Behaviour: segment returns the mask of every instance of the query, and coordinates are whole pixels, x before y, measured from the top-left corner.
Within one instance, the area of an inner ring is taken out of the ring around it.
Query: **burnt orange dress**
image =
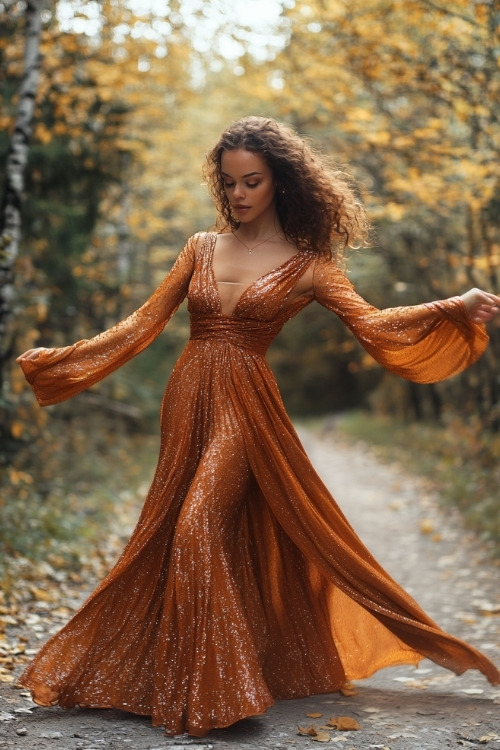
[[[338,691],[347,680],[365,678],[382,667],[429,659],[457,673],[472,668],[481,670],[493,684],[500,682],[500,671],[479,651],[442,631],[369,554],[312,467],[285,412],[276,383],[263,355],[284,323],[315,299],[339,315],[371,354],[389,370],[422,383],[442,379],[466,367],[480,355],[488,342],[483,326],[472,324],[459,298],[379,311],[360,298],[335,263],[302,251],[246,288],[231,316],[223,314],[212,263],[216,234],[202,235],[200,251],[195,255],[196,236],[189,241],[169,274],[146,304],[120,324],[92,339],[60,349],[48,350],[22,366],[42,406],[62,401],[93,384],[146,347],[157,336],[187,294],[191,319],[191,338],[172,372],[161,408],[161,446],[157,470],[135,531],[114,568],[67,625],[45,644],[19,680],[42,705],[113,707],[144,715],[173,734],[186,732],[197,736],[265,711],[275,700]],[[314,267],[314,291],[295,299],[291,290],[312,263]]]

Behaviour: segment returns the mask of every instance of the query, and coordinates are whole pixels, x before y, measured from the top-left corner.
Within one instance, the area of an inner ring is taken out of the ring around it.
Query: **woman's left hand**
[[[480,323],[485,323],[490,321],[500,314],[500,297],[491,293],[482,290],[477,288],[473,288],[466,292],[461,297],[473,322]]]

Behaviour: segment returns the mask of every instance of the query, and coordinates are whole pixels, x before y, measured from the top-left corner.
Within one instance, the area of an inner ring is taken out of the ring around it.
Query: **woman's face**
[[[224,183],[225,192],[231,206],[234,217],[241,223],[248,223],[262,216],[268,211],[275,211],[275,181],[272,171],[261,156],[257,154],[244,149],[224,150],[221,156],[221,172]]]

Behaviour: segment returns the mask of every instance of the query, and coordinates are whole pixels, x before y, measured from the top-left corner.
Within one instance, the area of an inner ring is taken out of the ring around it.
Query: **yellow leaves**
[[[67,132],[67,127],[65,122],[61,121],[54,123],[54,125],[52,129],[53,134],[57,136],[64,136]]]
[[[312,724],[308,727],[304,727],[298,726],[298,734],[305,736],[310,736],[314,741],[321,742],[330,742],[330,735],[326,732],[320,730],[318,731]]]
[[[399,150],[405,150],[409,149],[414,148],[415,144],[415,140],[413,136],[403,135],[393,137],[392,143],[392,147]]]
[[[338,717],[331,717],[328,721],[328,726],[340,731],[356,731],[361,729],[361,727],[357,720],[351,717],[347,716],[340,716]]]
[[[496,604],[488,601],[482,601],[477,603],[476,607],[477,606],[481,615],[485,617],[488,617],[500,615],[500,604]]]
[[[32,476],[22,471],[18,471],[12,467],[8,467],[8,476],[10,481],[12,485],[26,484],[33,485],[33,480]],[[21,435],[24,430],[24,426],[22,424]],[[22,423],[19,423],[20,428]]]
[[[105,89],[111,89],[110,94],[112,98],[116,91],[124,87],[123,72],[120,65],[112,65],[94,58],[87,63],[88,71],[91,76],[95,79],[99,87]]]
[[[431,540],[434,542],[438,542],[442,541],[442,536],[436,529],[435,524],[432,519],[427,518],[423,518],[420,522],[420,532],[424,535],[430,536]]]
[[[41,144],[46,145],[52,140],[52,132],[47,128],[43,122],[39,122],[36,126],[34,134],[35,139],[41,143]]]
[[[290,43],[277,62],[284,82],[284,112],[296,112],[308,130],[315,126],[331,135],[326,144],[342,149],[342,159],[348,162],[354,159],[363,168],[363,152],[368,144],[375,153],[367,168],[371,173],[375,163],[382,174],[382,192],[410,212],[419,203],[435,211],[448,213],[467,203],[479,208],[492,199],[498,169],[500,129],[494,115],[497,109],[499,90],[497,84],[487,85],[499,73],[493,57],[488,58],[486,50],[491,50],[496,38],[484,22],[485,3],[477,3],[469,20],[453,13],[438,13],[421,3],[399,3],[381,4],[375,0],[345,2],[343,11],[336,9],[330,22],[329,2],[321,6],[308,0],[296,0],[291,16],[295,22]],[[396,208],[392,217],[390,208],[386,215],[395,222],[405,221],[404,211]],[[312,20],[323,25],[322,31],[314,34],[307,29]],[[472,13],[470,4],[463,2],[464,16]],[[304,107],[293,102],[304,93]],[[300,11],[306,6],[310,9],[306,19]],[[469,163],[462,166],[464,157]]]
[[[392,221],[397,222],[401,221],[405,215],[407,210],[405,206],[397,203],[393,201],[388,201],[383,208],[383,213],[386,217]]]
[[[48,591],[46,589],[34,587],[30,587],[31,594],[37,601],[46,602],[51,602],[55,600],[54,592]]]
[[[346,697],[358,695],[358,691],[356,687],[353,683],[348,682],[341,688],[340,693]]]
[[[298,726],[298,734],[305,736],[309,736],[313,741],[322,742],[329,742],[331,738],[330,730],[345,731],[356,731],[362,729],[357,720],[349,716],[339,716],[337,717],[331,717],[324,726],[317,728],[312,724],[306,727]],[[322,718],[322,712],[312,712],[306,714],[308,718]]]
[[[119,138],[115,140],[115,145],[117,149],[125,152],[140,152],[144,151],[145,147],[145,142],[142,140],[130,138],[131,139],[123,138]]]
[[[351,121],[354,120],[360,122],[371,123],[374,118],[374,114],[372,109],[356,107],[351,107],[349,111],[349,118]]]
[[[15,439],[20,439],[24,433],[25,425],[22,421],[18,420],[14,420],[11,424],[10,428],[11,434]]]
[[[81,37],[74,34],[66,33],[61,35],[61,44],[66,53],[71,54],[77,53],[81,47]]]
[[[486,735],[482,735],[482,736],[478,738],[478,742],[482,744],[485,744],[491,741],[496,741],[500,740],[500,735],[496,734],[497,733],[490,732],[490,733]]]
[[[364,135],[365,141],[373,145],[378,146],[386,146],[391,143],[392,137],[391,133],[389,131],[379,130],[375,130],[377,131],[366,133]]]
[[[422,534],[427,535],[428,535],[434,532],[435,528],[434,524],[432,520],[427,518],[425,518],[420,520],[420,530]]]

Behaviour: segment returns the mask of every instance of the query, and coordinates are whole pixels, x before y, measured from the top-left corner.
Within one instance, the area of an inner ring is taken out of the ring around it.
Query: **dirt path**
[[[149,720],[115,711],[45,709],[33,706],[23,692],[8,685],[0,685],[0,747],[21,750],[123,750],[157,750],[161,748],[203,750],[289,748],[294,749],[318,747],[314,739],[297,735],[297,724],[321,726],[330,716],[351,716],[362,726],[359,731],[332,731],[327,746],[351,750],[374,748],[397,750],[440,750],[463,747],[500,749],[500,688],[492,688],[481,675],[471,671],[459,678],[425,660],[417,670],[407,667],[385,670],[357,685],[357,695],[347,697],[332,695],[278,703],[264,716],[247,720],[227,730],[214,732],[204,740],[165,737],[160,729],[150,727]],[[500,665],[500,569],[485,562],[478,547],[461,528],[453,514],[442,515],[424,483],[408,475],[403,469],[381,465],[364,445],[349,446],[332,432],[321,437],[302,429],[301,436],[309,455],[356,530],[381,562],[445,629],[468,640]],[[311,712],[323,713],[323,718],[312,720],[305,715]]]

